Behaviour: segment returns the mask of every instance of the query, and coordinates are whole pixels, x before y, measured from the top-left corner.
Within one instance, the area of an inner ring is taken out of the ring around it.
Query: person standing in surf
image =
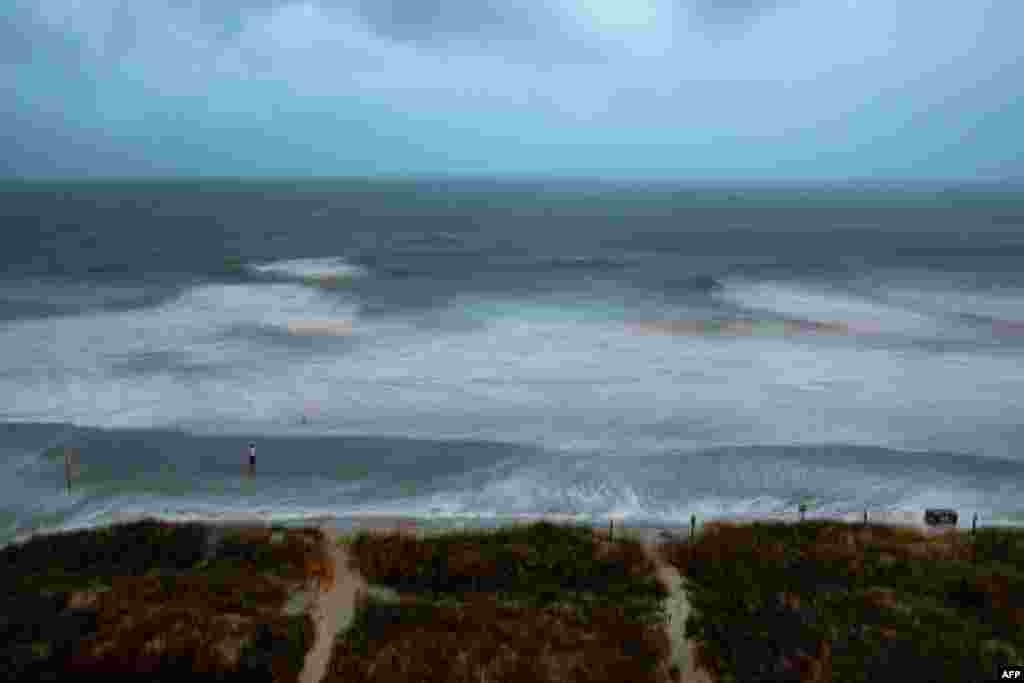
[[[255,455],[256,449],[254,443],[249,443],[248,466],[248,473],[250,477],[254,475],[255,469]]]

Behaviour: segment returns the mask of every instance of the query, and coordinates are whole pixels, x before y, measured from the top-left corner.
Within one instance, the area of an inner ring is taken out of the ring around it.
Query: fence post
[[[73,453],[73,449],[69,447],[65,447],[64,452],[65,470],[66,490],[70,495],[71,489],[72,469]]]
[[[691,513],[690,536],[689,540],[690,552],[690,561],[694,562],[696,558],[695,532],[696,520],[696,515]]]

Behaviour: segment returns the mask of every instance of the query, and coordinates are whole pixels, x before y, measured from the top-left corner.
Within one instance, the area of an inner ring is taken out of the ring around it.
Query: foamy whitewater
[[[0,217],[7,237],[0,302],[0,543],[35,528],[69,528],[150,514],[173,519],[244,517],[287,519],[368,513],[491,518],[553,511],[596,521],[613,517],[647,523],[790,512],[802,501],[818,516],[912,513],[940,505],[995,525],[1024,522],[1024,200],[1018,195],[887,194],[686,192],[412,183],[222,184],[12,185],[0,192]],[[79,464],[70,492],[65,490],[63,447],[75,448]],[[257,474],[243,477],[248,442],[257,444]]]

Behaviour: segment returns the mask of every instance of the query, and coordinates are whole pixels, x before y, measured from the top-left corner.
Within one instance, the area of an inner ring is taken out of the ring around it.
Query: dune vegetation
[[[307,613],[286,608],[313,581],[331,577],[321,532],[308,529],[222,528],[198,524],[169,524],[147,520],[118,526],[38,536],[0,550],[0,667],[11,681],[65,680],[68,674],[102,674],[106,680],[189,681],[296,681],[312,638],[313,626]]]
[[[852,683],[900,679],[905,674],[916,680],[957,683],[991,679],[997,666],[1024,663],[1024,530],[981,529],[974,535],[953,530],[936,535],[894,526],[810,522],[800,523],[708,524],[695,543],[673,543],[663,548],[663,554],[686,578],[694,611],[686,626],[687,634],[698,642],[698,662],[720,681],[840,681]]]
[[[672,639],[681,629],[694,644],[697,662],[716,682],[870,682],[912,674],[916,680],[960,682],[989,679],[998,666],[1019,665],[1024,654],[1024,530],[980,529],[975,535],[954,531],[937,534],[893,526],[831,522],[706,524],[695,540],[670,540],[653,549],[626,533],[611,539],[591,528],[548,523],[426,535],[365,530],[340,541],[352,566],[336,568],[321,530],[143,522],[42,536],[0,550],[0,667],[12,681],[59,680],[70,674],[101,674],[108,680],[296,682],[314,638],[313,588],[361,575],[368,583],[335,635],[325,683],[443,682],[454,683],[625,681],[667,683],[681,679],[672,665]],[[691,609],[685,623],[668,623],[665,604],[669,588],[658,579],[657,555],[682,573]]]
[[[639,541],[606,542],[588,529],[540,522],[531,526],[447,534],[418,539],[402,533],[360,534],[351,543],[350,552],[355,568],[371,583],[397,591],[398,600],[367,595],[360,604],[352,627],[338,638],[326,681],[337,683],[404,681],[462,683],[494,681],[601,681],[664,682],[673,681],[661,602],[668,590],[656,580],[652,562]]]

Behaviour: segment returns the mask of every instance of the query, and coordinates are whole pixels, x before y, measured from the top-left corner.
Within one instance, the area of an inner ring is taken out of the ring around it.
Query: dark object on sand
[[[955,510],[951,509],[926,509],[925,514],[925,521],[929,526],[946,525],[956,525],[958,520],[958,516]]]

